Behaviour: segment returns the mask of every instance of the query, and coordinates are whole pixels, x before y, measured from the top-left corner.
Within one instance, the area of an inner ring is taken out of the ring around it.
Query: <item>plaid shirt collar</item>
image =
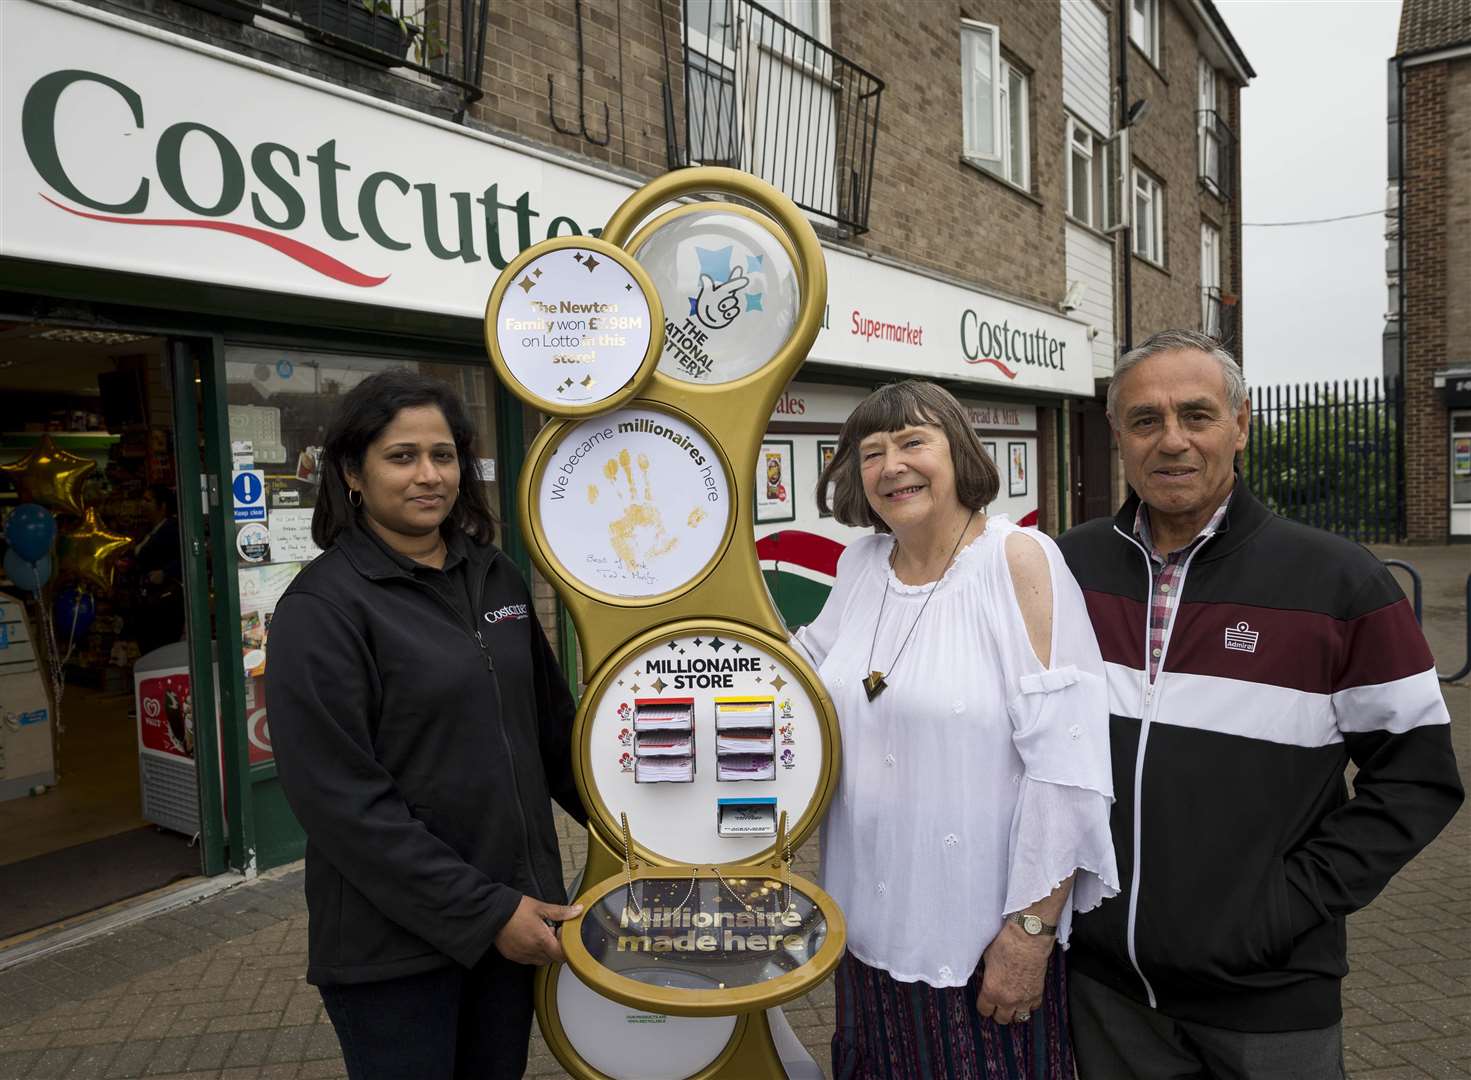
[[[1190,544],[1168,555],[1160,553],[1155,546],[1150,529],[1147,504],[1141,500],[1136,511],[1133,531],[1135,536],[1149,553],[1152,560],[1157,563],[1181,560],[1204,540],[1220,532],[1228,531],[1229,525],[1226,516],[1234,486],[1205,525]]]

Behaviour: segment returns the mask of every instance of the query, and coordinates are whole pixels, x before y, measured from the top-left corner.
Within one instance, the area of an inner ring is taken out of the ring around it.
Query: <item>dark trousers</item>
[[[1171,1018],[1073,970],[1069,972],[1070,1006],[1074,1052],[1080,1080],[1287,1080],[1341,1080],[1344,1076],[1342,1024],[1315,1030],[1259,1033],[1234,1031]]]
[[[475,969],[468,971],[457,965],[417,975],[369,983],[320,987],[322,998],[339,1039],[350,1080],[513,1080],[522,1076],[526,1068],[533,1003],[534,968],[509,962],[493,949]]]

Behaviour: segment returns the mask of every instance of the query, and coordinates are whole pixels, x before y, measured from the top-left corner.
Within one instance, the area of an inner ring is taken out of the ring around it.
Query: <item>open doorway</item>
[[[0,577],[0,896],[0,943],[199,873],[201,861],[190,823],[197,815],[183,579],[175,461],[176,437],[164,339],[128,333],[0,322],[0,534],[5,572]],[[187,763],[188,779],[180,789],[160,789],[149,768],[160,757]],[[191,805],[195,813],[169,813],[170,800]],[[190,431],[183,445],[193,454],[197,436]]]

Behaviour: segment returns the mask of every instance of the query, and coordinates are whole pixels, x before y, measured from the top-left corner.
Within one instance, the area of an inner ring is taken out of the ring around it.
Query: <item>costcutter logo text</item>
[[[492,625],[509,620],[525,620],[528,616],[528,608],[525,603],[506,605],[494,610],[484,613],[485,620]]]

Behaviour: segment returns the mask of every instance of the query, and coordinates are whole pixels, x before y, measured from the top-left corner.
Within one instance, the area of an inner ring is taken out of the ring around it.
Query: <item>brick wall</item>
[[[1197,33],[1175,4],[1162,0],[1159,66],[1130,42],[1128,68],[1129,94],[1132,101],[1148,100],[1148,113],[1131,128],[1133,162],[1160,181],[1165,189],[1165,262],[1162,268],[1138,256],[1133,257],[1133,341],[1135,345],[1154,332],[1169,328],[1201,329],[1200,228],[1204,220],[1220,230],[1222,289],[1239,297],[1241,288],[1240,195],[1239,161],[1233,200],[1225,202],[1200,183],[1197,130],[1199,101]],[[1220,73],[1217,109],[1240,137],[1240,87]],[[1115,10],[1111,33],[1117,38],[1119,12]]]
[[[1446,200],[1444,230],[1446,246],[1445,262],[1446,328],[1445,351],[1448,365],[1471,365],[1471,61],[1463,59],[1448,64],[1445,83],[1446,105]]]
[[[1065,291],[1063,137],[1060,9],[1056,3],[964,0],[958,4],[904,4],[874,0],[832,0],[833,48],[884,80],[869,232],[855,240],[854,246],[947,274],[992,291],[1052,306]],[[1024,193],[963,160],[960,20],[966,18],[998,25],[1004,58],[1030,74],[1030,193]]]
[[[1403,275],[1403,304],[1406,323],[1405,389],[1405,436],[1407,539],[1412,542],[1443,542],[1449,530],[1448,493],[1447,412],[1432,384],[1432,373],[1443,365],[1447,344],[1447,246],[1448,146],[1447,99],[1449,64],[1444,62],[1406,69],[1402,111],[1405,144],[1402,195],[1405,260]]]
[[[666,76],[663,40],[668,37],[673,98],[682,108],[683,94],[679,61],[681,5],[678,1],[583,5],[584,117],[579,117],[577,75],[578,63],[575,6],[570,0],[491,0],[484,84],[488,93],[469,112],[476,124],[650,178],[668,170],[662,89]],[[554,79],[556,124],[577,133],[564,136],[552,124],[548,107],[548,74]],[[608,139],[608,146],[598,146],[580,133],[582,119],[595,140]],[[661,10],[666,21],[661,37]]]

